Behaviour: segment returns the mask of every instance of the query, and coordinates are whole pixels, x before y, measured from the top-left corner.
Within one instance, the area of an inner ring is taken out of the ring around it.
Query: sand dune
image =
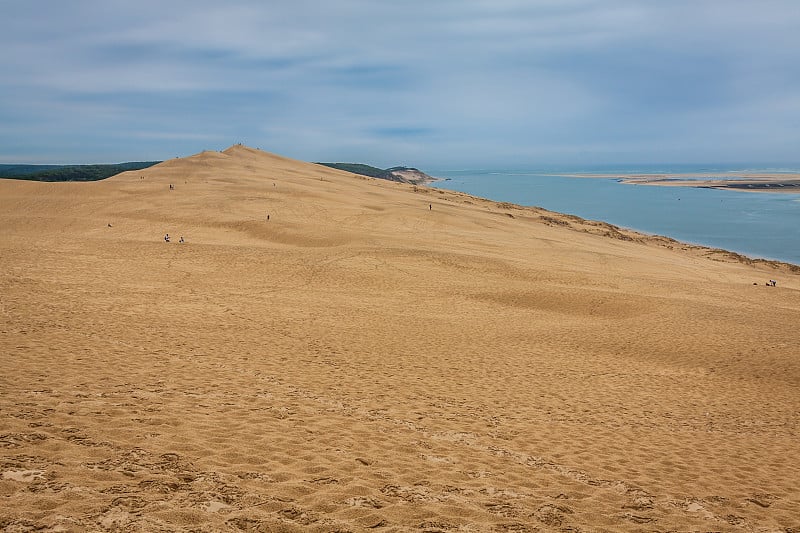
[[[237,146],[221,152],[206,152],[91,184],[0,181],[0,529],[11,531],[800,531],[800,454],[797,443],[800,420],[800,275],[793,268],[623,231],[608,225],[433,189],[370,179]]]

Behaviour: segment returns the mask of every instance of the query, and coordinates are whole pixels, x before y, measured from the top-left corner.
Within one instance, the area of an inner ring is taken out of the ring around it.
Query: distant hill
[[[72,165],[38,165],[16,164],[0,164],[0,178],[50,182],[83,181],[96,181],[105,179],[125,171],[146,169],[162,161],[151,161],[149,162],[130,162],[115,164]],[[365,176],[392,181],[413,184],[424,184],[438,180],[415,168],[400,166],[382,169],[364,164],[352,163],[315,163],[317,164]]]
[[[317,164],[361,175],[398,182],[414,184],[422,184],[437,181],[437,178],[430,176],[415,168],[399,166],[386,169],[382,169],[363,164],[353,163],[317,163]]]
[[[105,179],[125,171],[145,169],[161,162],[159,160],[149,162],[130,162],[115,164],[71,165],[40,165],[6,164],[0,165],[0,178],[50,182],[79,181],[96,181]]]

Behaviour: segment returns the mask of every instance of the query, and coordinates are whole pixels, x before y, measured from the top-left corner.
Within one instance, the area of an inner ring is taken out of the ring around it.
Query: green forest
[[[83,181],[99,181],[128,170],[140,170],[156,164],[160,161],[150,162],[130,162],[115,164],[69,165],[36,165],[14,164],[0,164],[0,178],[50,182]]]
[[[317,163],[317,164],[361,175],[393,181],[399,181],[398,177],[392,173],[393,171],[416,170],[412,168],[399,166],[386,169],[382,169],[364,164],[352,163]]]

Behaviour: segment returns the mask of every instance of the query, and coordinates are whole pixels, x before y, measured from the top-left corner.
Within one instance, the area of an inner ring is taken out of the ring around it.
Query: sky
[[[331,1],[225,0],[0,0],[0,163],[103,163],[167,159],[240,143],[301,160],[362,162],[383,168],[398,165],[443,169],[559,165],[582,167],[607,164],[716,163],[778,167],[800,163],[800,0],[341,0]]]

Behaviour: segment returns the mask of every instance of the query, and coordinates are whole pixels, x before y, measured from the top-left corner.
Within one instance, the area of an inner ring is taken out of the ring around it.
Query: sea
[[[509,202],[526,206],[535,206],[592,220],[602,221],[644,233],[667,236],[684,242],[733,251],[750,257],[776,260],[800,265],[800,194],[753,192],[685,187],[650,186],[621,183],[621,176],[637,174],[674,174],[713,173],[715,178],[731,178],[734,171],[781,173],[800,173],[796,168],[739,168],[719,166],[684,166],[633,167],[518,169],[444,169],[427,171],[439,179],[432,187],[453,190],[500,202]],[[569,177],[568,174],[620,176],[584,178]]]

